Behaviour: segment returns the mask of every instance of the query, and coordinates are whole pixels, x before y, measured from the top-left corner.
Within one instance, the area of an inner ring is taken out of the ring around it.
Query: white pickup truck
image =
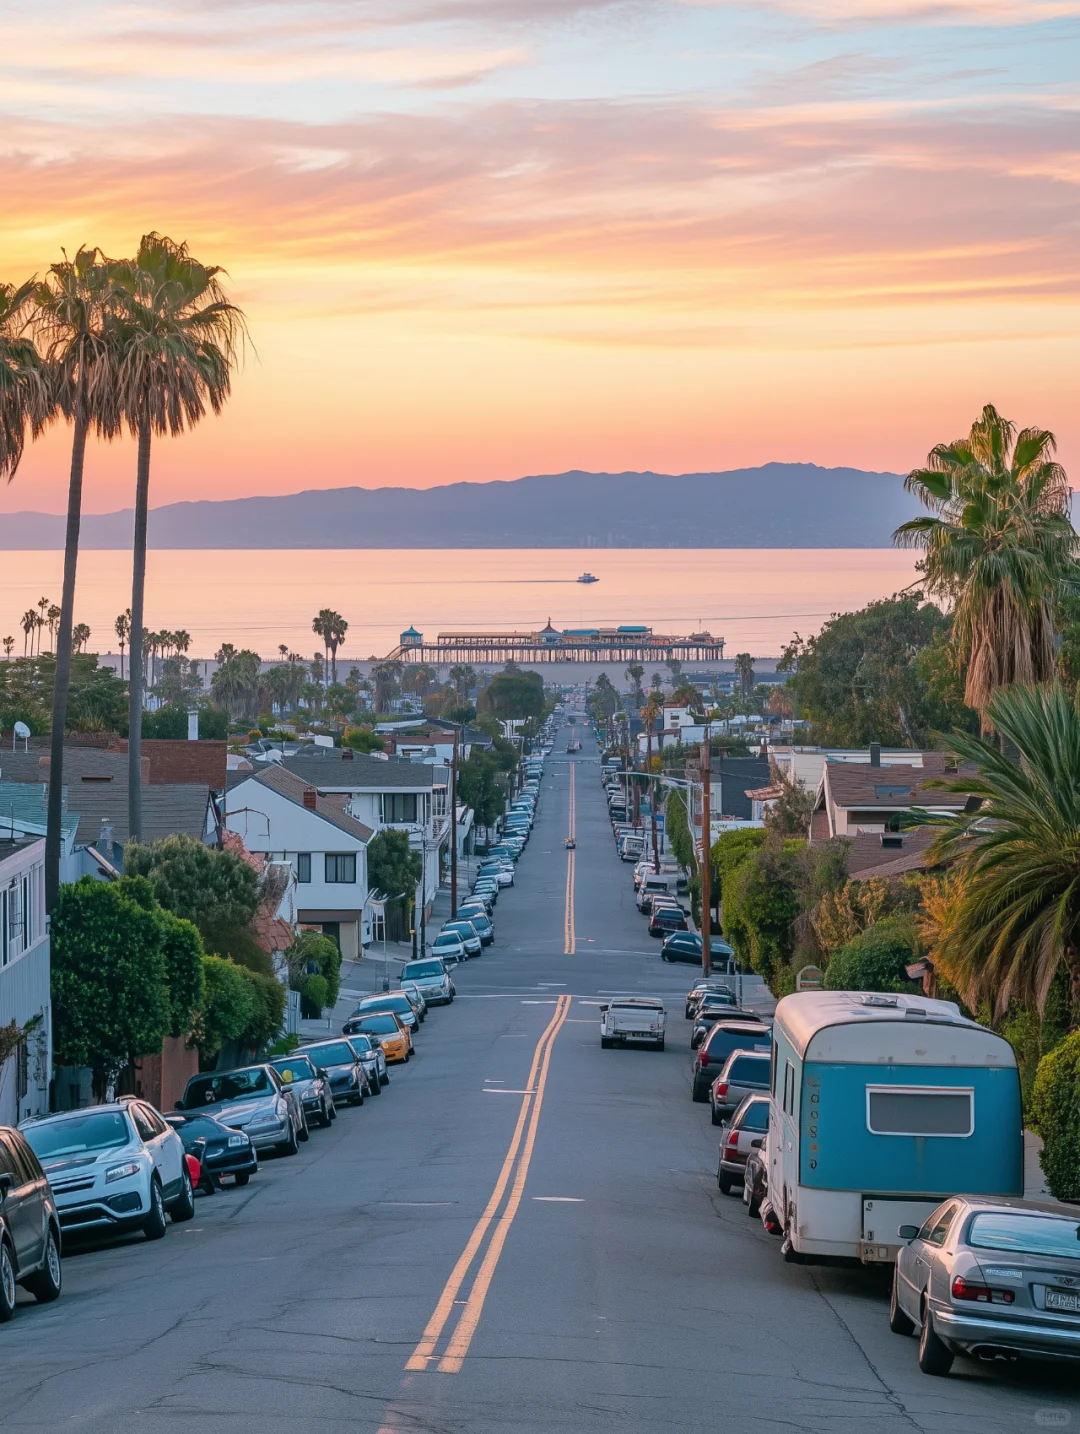
[[[606,1049],[617,1045],[644,1044],[663,1050],[665,1043],[666,1010],[662,1002],[652,998],[627,997],[601,1005],[601,1047]]]

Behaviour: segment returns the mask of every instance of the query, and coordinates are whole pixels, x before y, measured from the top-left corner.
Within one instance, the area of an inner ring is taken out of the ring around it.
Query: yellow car
[[[403,1063],[408,1061],[413,1053],[412,1035],[395,1014],[386,1012],[351,1018],[344,1026],[344,1035],[363,1033],[378,1041],[382,1048],[388,1063]]]

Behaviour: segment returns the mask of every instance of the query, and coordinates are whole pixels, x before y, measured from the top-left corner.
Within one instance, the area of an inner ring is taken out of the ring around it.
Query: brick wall
[[[149,763],[149,784],[177,783],[182,784],[205,784],[215,791],[223,790],[226,782],[227,745],[225,741],[202,739],[195,741],[144,738],[142,742],[142,755]],[[127,751],[127,740],[120,738],[117,743],[118,750]]]

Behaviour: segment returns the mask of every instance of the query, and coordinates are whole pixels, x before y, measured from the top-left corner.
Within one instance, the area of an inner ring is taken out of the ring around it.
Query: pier
[[[556,629],[549,620],[545,628],[528,632],[445,632],[428,641],[412,626],[400,635],[399,645],[385,659],[409,663],[444,664],[547,663],[653,663],[674,660],[685,662],[715,662],[723,659],[724,639],[704,631],[682,636],[658,634],[645,625]]]

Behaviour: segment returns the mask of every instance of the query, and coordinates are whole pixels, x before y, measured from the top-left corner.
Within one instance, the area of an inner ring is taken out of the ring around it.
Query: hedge
[[[1045,1142],[1040,1159],[1050,1192],[1059,1200],[1080,1201],[1080,1030],[1072,1034],[1040,1061],[1035,1081],[1032,1103],[1032,1123]]]

